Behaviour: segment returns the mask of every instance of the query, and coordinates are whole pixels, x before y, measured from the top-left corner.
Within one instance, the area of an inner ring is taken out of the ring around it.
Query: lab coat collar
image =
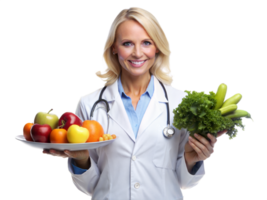
[[[114,83],[108,86],[107,87],[103,94],[102,98],[108,101],[109,102],[114,101],[115,99],[120,97],[118,90],[118,78]],[[159,102],[168,102],[168,100],[166,99],[164,91],[157,78],[154,75],[154,91],[158,91],[153,94],[154,97],[155,95],[158,97],[156,97]]]
[[[113,120],[120,126],[121,126],[133,141],[135,142],[136,139],[129,120],[121,98],[119,94],[118,87],[118,80],[116,80],[113,84],[107,87],[103,94],[102,98],[106,100],[110,103],[111,103],[110,111],[108,113],[109,117]],[[154,93],[151,99],[143,118],[139,128],[138,135],[137,137],[140,137],[143,132],[163,111],[160,107],[159,104],[163,102],[168,102],[165,96],[164,91],[162,87],[156,77],[154,75]]]

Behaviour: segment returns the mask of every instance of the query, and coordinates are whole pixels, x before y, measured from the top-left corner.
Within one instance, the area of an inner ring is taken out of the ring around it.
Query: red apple
[[[66,130],[68,130],[68,129],[71,125],[75,125],[82,126],[82,122],[79,117],[74,114],[70,112],[68,112],[64,113],[60,118],[58,123],[60,127]]]
[[[30,133],[33,140],[35,142],[49,143],[50,141],[50,134],[52,130],[53,129],[49,126],[51,125],[46,124],[42,125],[38,124],[34,124],[31,129]]]

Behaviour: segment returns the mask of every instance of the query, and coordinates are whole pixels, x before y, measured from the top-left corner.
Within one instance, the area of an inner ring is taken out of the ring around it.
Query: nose
[[[140,45],[135,45],[135,47],[134,47],[132,55],[135,57],[139,58],[140,57],[144,54],[143,53],[142,49]]]

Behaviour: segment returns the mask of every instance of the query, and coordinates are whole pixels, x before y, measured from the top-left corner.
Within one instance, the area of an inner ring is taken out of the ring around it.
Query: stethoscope
[[[167,128],[166,126],[163,130],[163,134],[165,138],[170,138],[174,135],[175,131],[170,125],[170,120],[169,107],[169,103],[167,102],[166,104],[167,108]],[[99,98],[94,104],[91,110],[90,115],[90,119],[92,119],[94,110],[95,110],[96,105],[100,102],[104,102],[106,104],[106,108],[107,112],[108,113],[110,109],[109,106],[108,102],[104,99],[102,99],[102,95],[105,90],[107,86],[103,87],[100,93]],[[168,98],[166,90],[162,82],[159,81],[164,91],[165,95],[165,96],[168,102],[168,99]],[[107,127],[107,132],[109,129],[109,117],[107,113],[108,120]]]

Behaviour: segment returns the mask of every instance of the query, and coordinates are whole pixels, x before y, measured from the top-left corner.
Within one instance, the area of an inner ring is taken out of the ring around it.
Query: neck
[[[127,76],[127,74],[123,73],[121,75],[121,81],[125,94],[127,94],[129,96],[141,96],[146,90],[150,81],[151,76],[150,73],[148,73],[144,75],[136,77],[131,76]]]

